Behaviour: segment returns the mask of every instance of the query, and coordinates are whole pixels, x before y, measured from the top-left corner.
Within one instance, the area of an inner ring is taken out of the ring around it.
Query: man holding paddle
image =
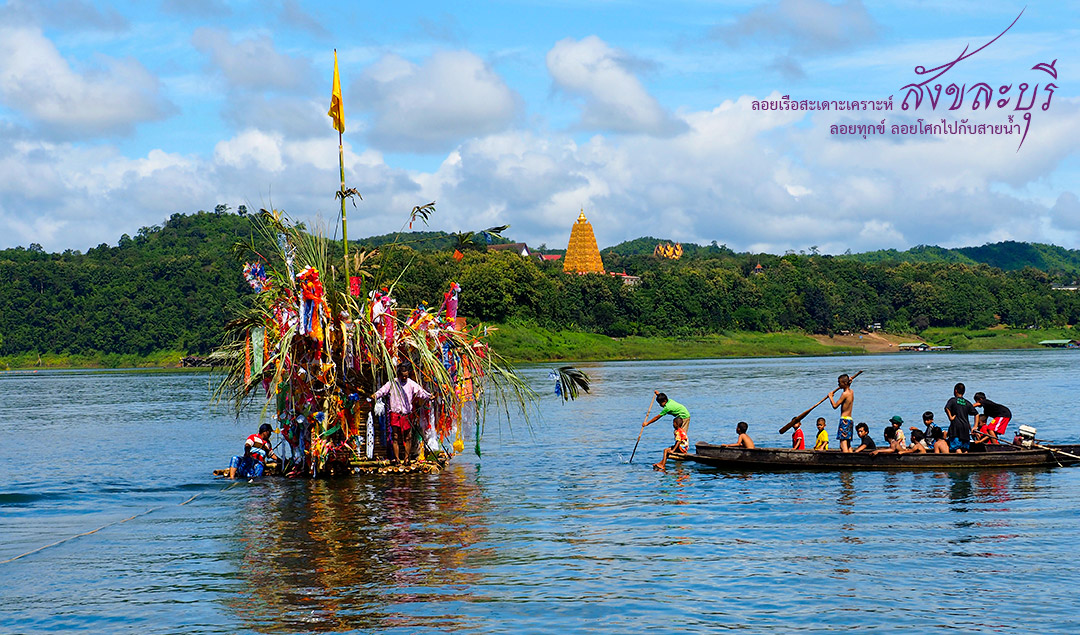
[[[840,407],[841,415],[838,427],[837,437],[841,452],[848,453],[852,452],[851,443],[853,436],[853,430],[854,422],[852,416],[854,396],[851,387],[851,377],[846,373],[838,376],[838,387],[827,395],[834,410]],[[838,390],[842,391],[839,400],[833,400],[834,395]]]
[[[690,418],[690,413],[686,407],[670,399],[664,393],[656,392],[656,401],[662,408],[659,414],[644,423],[643,428],[658,420],[666,414],[672,414],[675,442],[671,448],[665,448],[662,460],[658,463],[653,465],[654,469],[664,470],[669,456],[677,454],[684,454],[688,452],[688,429]]]

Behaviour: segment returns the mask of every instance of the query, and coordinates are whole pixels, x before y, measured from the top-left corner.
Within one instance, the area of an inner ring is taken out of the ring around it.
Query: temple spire
[[[569,243],[564,261],[564,273],[604,273],[604,268],[592,227],[585,216],[582,208],[578,218],[572,227]]]

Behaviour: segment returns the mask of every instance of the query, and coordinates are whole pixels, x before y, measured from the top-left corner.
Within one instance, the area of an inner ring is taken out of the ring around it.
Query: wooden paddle
[[[634,449],[628,463],[632,463],[633,458],[641,438],[645,425],[648,420],[652,405],[655,403],[656,395],[659,391],[654,391],[654,396],[651,401],[646,414],[638,436],[635,445]]]
[[[818,406],[830,397],[827,395],[825,397],[808,409],[800,414],[794,417],[786,424],[779,429],[779,433],[782,434],[786,432],[797,423],[799,422]],[[849,377],[850,380],[853,380],[863,372],[862,369]]]
[[[1030,447],[1016,444],[998,438],[997,441],[1001,444],[1011,446],[1022,450],[1031,449],[1036,449],[1047,450],[1054,454],[1058,454],[1074,460],[1080,460],[1080,456],[1075,455],[1065,451],[1042,445],[1033,441]]]

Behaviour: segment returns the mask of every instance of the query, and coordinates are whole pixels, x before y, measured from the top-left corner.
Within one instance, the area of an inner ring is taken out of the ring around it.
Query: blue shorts
[[[235,467],[237,476],[244,478],[261,478],[264,474],[265,467],[263,463],[254,459],[251,455],[245,457],[237,456],[232,457],[230,464],[230,469]]]
[[[851,441],[853,438],[853,433],[854,423],[853,419],[842,417],[839,421],[837,436],[837,441]]]
[[[962,449],[965,451],[969,450],[969,443],[960,441],[958,438],[954,438],[949,441],[949,445],[950,451],[956,452],[958,449]]]

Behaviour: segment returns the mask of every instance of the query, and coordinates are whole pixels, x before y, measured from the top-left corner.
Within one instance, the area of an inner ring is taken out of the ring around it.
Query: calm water
[[[1016,421],[1037,426],[1042,438],[1080,442],[1076,351],[1038,351],[1019,353],[901,355],[851,358],[617,363],[584,366],[596,381],[594,393],[565,405],[549,393],[545,367],[523,370],[546,395],[534,422],[489,420],[482,461],[468,453],[439,475],[318,482],[282,481],[234,485],[212,479],[209,471],[226,464],[258,422],[233,418],[209,404],[206,375],[58,372],[0,373],[0,560],[98,529],[0,566],[0,633],[469,632],[485,633],[654,632],[911,632],[1076,633],[1080,622],[1078,551],[1080,540],[1080,468],[968,472],[734,474],[681,464],[662,474],[649,468],[672,438],[668,419],[647,428],[633,464],[626,464],[654,389],[664,390],[692,411],[691,441],[733,442],[735,421],[746,420],[758,445],[784,445],[778,426],[825,395],[841,371],[867,370],[856,382],[856,419],[869,421],[876,437],[893,413],[915,422],[926,408],[939,414],[957,379],[1012,407]],[[835,433],[835,415],[822,409]]]

